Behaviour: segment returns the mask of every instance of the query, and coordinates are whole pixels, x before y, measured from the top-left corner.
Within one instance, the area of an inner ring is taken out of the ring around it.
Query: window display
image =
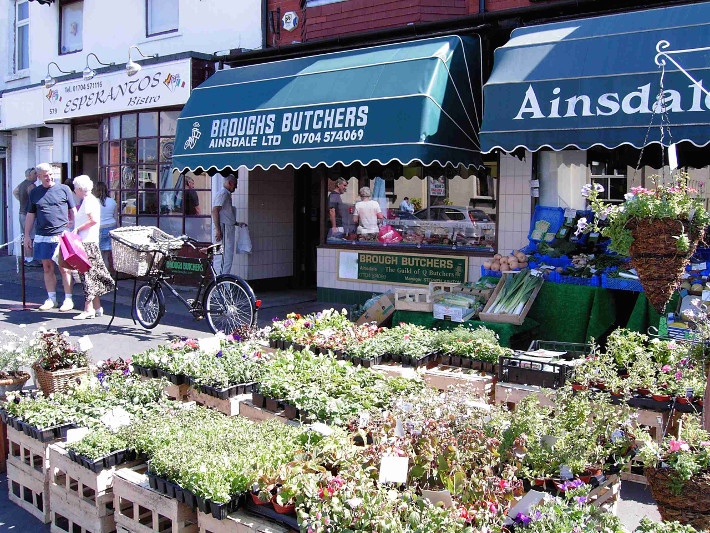
[[[322,174],[327,187],[326,208],[326,244],[349,245],[392,245],[421,248],[466,250],[486,252],[494,251],[496,244],[497,161],[491,160],[484,168],[477,170],[460,167],[423,166],[414,164],[404,166],[396,162],[385,165],[374,163],[366,166],[354,165],[347,167],[335,166],[329,169],[314,169]],[[373,213],[367,220],[377,220],[378,231],[362,231],[362,217],[357,217],[358,211],[366,208]],[[364,189],[368,196],[360,196]]]

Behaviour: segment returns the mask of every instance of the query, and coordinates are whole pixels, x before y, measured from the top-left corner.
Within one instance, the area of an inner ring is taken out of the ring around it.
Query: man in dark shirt
[[[184,209],[185,215],[200,215],[199,200],[197,193],[194,189],[194,179],[190,176],[186,176],[185,179]]]
[[[35,188],[35,182],[37,177],[35,168],[30,168],[25,171],[25,178],[13,191],[13,196],[19,201],[19,215],[20,231],[24,232],[29,192]],[[31,251],[25,258],[25,265],[32,267],[40,267],[42,263],[33,260],[33,255]],[[34,240],[34,226],[30,233],[30,238]]]
[[[328,202],[330,227],[328,234],[328,238],[342,239],[352,230],[350,206],[342,201],[342,195],[347,191],[348,181],[343,178],[338,178],[336,182],[336,188],[330,193]]]
[[[26,249],[30,249],[31,245],[29,237],[31,229],[37,220],[34,248],[35,257],[41,261],[44,269],[44,281],[48,296],[47,300],[38,309],[47,310],[57,307],[56,284],[53,257],[59,242],[62,232],[72,226],[76,215],[75,201],[72,191],[65,185],[55,183],[52,166],[47,163],[42,163],[36,167],[38,177],[41,181],[41,186],[30,191],[27,207],[27,214],[25,224],[25,243]],[[72,290],[73,283],[71,271],[60,267],[60,273],[65,294],[65,299],[59,311],[65,312],[73,309]]]

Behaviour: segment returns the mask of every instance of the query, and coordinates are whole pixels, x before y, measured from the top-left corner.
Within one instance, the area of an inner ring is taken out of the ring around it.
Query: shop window
[[[178,30],[179,16],[179,0],[147,0],[146,17],[147,36],[151,36],[170,32],[174,32]]]
[[[162,111],[117,115],[103,120],[99,128],[100,141],[99,152],[101,179],[105,181],[120,205],[120,225],[156,225],[165,231],[175,235],[186,234],[202,241],[209,241],[211,237],[211,178],[206,174],[182,174],[172,169],[172,162],[175,128],[179,111]]]
[[[63,0],[60,4],[60,54],[66,54],[81,51],[83,47],[83,0]]]
[[[446,250],[490,252],[494,250],[496,241],[496,224],[494,220],[497,179],[497,162],[492,160],[490,165],[480,170],[452,167],[410,165],[404,166],[395,162],[384,166],[374,163],[369,165],[315,170],[323,174],[328,193],[328,203],[326,217],[326,244],[354,246],[361,245],[377,246],[381,245]],[[378,226],[368,220],[369,209],[379,210],[384,217],[379,226],[390,225],[396,230],[400,243],[382,242],[378,237]],[[360,204],[366,209],[356,225],[354,218],[360,190],[364,186],[370,187],[371,197],[378,206]],[[474,205],[474,199],[480,196],[479,180],[482,175],[486,180],[486,200],[482,206]],[[339,206],[333,213],[336,219],[336,231],[331,230],[330,204]],[[405,209],[403,203],[405,198],[413,205],[414,213]],[[338,189],[338,177],[345,177],[347,182]]]
[[[627,167],[625,163],[619,159],[613,151],[606,151],[592,149],[588,151],[588,165],[590,176],[590,182],[602,185],[605,190],[598,196],[602,199],[609,202],[623,202],[627,189]]]
[[[14,71],[19,72],[29,68],[29,4],[28,0],[17,0],[15,4],[15,30],[14,53]]]

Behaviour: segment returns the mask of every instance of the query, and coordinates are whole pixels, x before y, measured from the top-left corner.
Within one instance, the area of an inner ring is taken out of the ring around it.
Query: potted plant
[[[20,336],[9,331],[4,330],[0,339],[0,398],[4,398],[6,392],[20,390],[31,375],[27,372],[20,369],[31,366],[35,359],[34,354],[30,351],[27,338]]]
[[[635,186],[625,197],[623,204],[605,204],[598,196],[604,189],[599,183],[583,187],[582,194],[588,197],[595,216],[594,222],[588,226],[585,218],[578,221],[578,232],[594,230],[611,239],[609,249],[622,255],[631,257],[631,264],[635,268],[649,300],[658,313],[663,314],[666,304],[677,287],[685,268],[698,243],[704,235],[706,226],[710,223],[710,216],[696,190],[688,186],[689,178],[688,173],[680,172],[668,183],[664,183],[660,176],[650,177],[656,184],[656,188],[651,190]]]
[[[30,352],[36,357],[36,361],[33,365],[37,384],[44,394],[66,391],[74,383],[89,374],[88,359],[87,353],[71,343],[67,332],[61,333],[55,329],[48,330],[39,329],[30,342]]]

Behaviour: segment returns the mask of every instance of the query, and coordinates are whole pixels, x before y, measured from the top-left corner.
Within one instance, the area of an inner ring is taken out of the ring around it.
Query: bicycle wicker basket
[[[112,243],[113,266],[116,271],[128,275],[138,277],[157,272],[161,266],[162,260],[169,251],[178,250],[182,247],[183,241],[178,239],[156,227],[150,226],[130,226],[115,229],[110,231]]]
[[[34,371],[36,384],[45,395],[57,392],[64,392],[69,390],[70,384],[78,378],[80,379],[89,375],[90,371],[88,367],[73,368],[53,371],[48,371],[42,368],[39,364],[35,363],[32,367]]]

